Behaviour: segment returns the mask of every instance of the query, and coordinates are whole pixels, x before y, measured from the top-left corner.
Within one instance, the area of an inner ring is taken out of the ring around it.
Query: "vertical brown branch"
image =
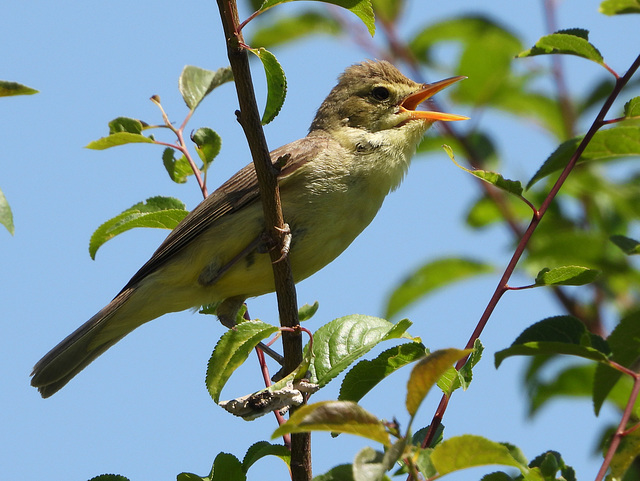
[[[249,65],[247,51],[242,47],[243,41],[242,34],[238,29],[239,19],[235,0],[217,0],[226,40],[228,56],[233,73],[240,107],[238,118],[247,139],[257,173],[267,232],[277,247],[270,252],[273,264],[274,280],[276,291],[281,325],[289,327],[298,327],[297,304],[295,287],[288,256],[282,257],[282,249],[285,239],[285,225],[282,212],[276,172],[272,165],[257,106]],[[292,435],[291,473],[293,481],[306,481],[311,479],[310,437],[308,433]],[[302,361],[302,338],[299,332],[283,332],[284,369],[288,373],[295,369]]]

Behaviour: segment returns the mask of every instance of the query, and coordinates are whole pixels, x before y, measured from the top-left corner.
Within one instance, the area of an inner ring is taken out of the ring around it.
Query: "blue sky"
[[[249,423],[230,417],[212,402],[203,383],[207,360],[223,329],[214,319],[186,312],[168,315],[135,331],[50,399],[42,400],[29,383],[30,368],[44,353],[108,302],[163,240],[166,231],[137,229],[104,245],[93,262],[88,255],[88,239],[98,224],[153,194],[176,196],[193,209],[201,197],[194,182],[181,186],[170,182],[160,163],[161,147],[133,145],[96,153],[82,147],[107,133],[107,121],[121,115],[160,123],[159,111],[147,98],[157,93],[171,119],[179,123],[187,112],[177,90],[177,77],[185,64],[214,69],[228,64],[215,2],[113,2],[8,2],[0,19],[3,79],[18,81],[41,91],[38,95],[1,100],[0,185],[15,215],[15,237],[0,229],[2,287],[0,295],[0,368],[4,385],[0,393],[1,465],[4,479],[87,479],[107,471],[122,474],[133,480],[172,479],[183,470],[205,475],[218,451],[230,452],[241,458],[250,443],[269,438],[276,424],[271,416]],[[403,186],[389,197],[375,221],[337,261],[298,286],[299,303],[320,302],[320,310],[308,326],[312,330],[334,318],[351,313],[381,315],[387,292],[416,264],[436,256],[465,254],[505,265],[512,239],[501,227],[476,233],[462,226],[459,220],[476,195],[475,183],[441,153],[416,159]],[[547,449],[559,450],[581,479],[594,478],[600,462],[593,443],[603,427],[618,418],[609,409],[596,419],[589,401],[555,401],[533,420],[526,420],[520,360],[509,360],[495,371],[492,353],[507,346],[525,327],[560,310],[544,291],[510,293],[503,298],[482,338],[487,350],[469,391],[455,394],[445,419],[447,437],[469,432],[518,445],[530,459]],[[274,51],[288,75],[288,97],[281,115],[265,129],[271,149],[303,136],[316,110],[344,67],[372,56],[348,40],[317,37]],[[415,323],[411,331],[430,348],[463,347],[497,282],[498,271],[439,293],[404,313]],[[607,18],[597,13],[598,1],[561,1],[558,28],[581,27],[591,29],[591,39],[611,66],[622,74],[637,53],[632,46],[640,44],[637,16]],[[421,24],[465,12],[485,12],[521,34],[527,46],[546,33],[541,2],[483,1],[481,9],[461,0],[446,2],[410,2],[407,38]],[[191,121],[192,129],[207,125],[220,133],[224,146],[209,175],[210,191],[249,161],[248,150],[234,115],[237,101],[231,84],[210,95]],[[506,176],[527,180],[556,145],[533,126],[522,125],[505,116],[489,113],[480,120],[499,127]],[[335,439],[321,433],[313,438],[316,475],[351,459],[366,442],[345,435]],[[362,401],[376,415],[406,423],[403,399],[408,370],[389,380]],[[574,58],[565,59],[570,90],[582,92],[604,76],[597,65]],[[222,398],[235,397],[260,388],[260,376],[253,359],[226,385]],[[286,479],[286,471],[278,460],[263,460],[254,467],[249,479]],[[266,295],[249,303],[251,315],[271,323],[276,320],[275,295]],[[422,423],[427,424],[440,397],[433,393],[421,407]],[[258,65],[253,65],[259,98],[264,99],[263,75]],[[335,398],[339,386],[336,382],[314,400]],[[461,473],[448,479],[469,479],[485,471]],[[288,12],[300,6],[289,3],[271,11]]]

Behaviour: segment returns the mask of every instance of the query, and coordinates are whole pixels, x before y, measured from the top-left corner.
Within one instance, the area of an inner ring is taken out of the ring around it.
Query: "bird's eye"
[[[374,99],[379,101],[383,101],[388,99],[390,95],[389,91],[386,87],[378,86],[372,90],[371,94]]]

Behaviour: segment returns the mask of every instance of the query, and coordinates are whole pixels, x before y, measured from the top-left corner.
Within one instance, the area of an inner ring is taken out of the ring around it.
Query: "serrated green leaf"
[[[482,437],[473,435],[464,435],[448,439],[435,447],[431,455],[431,460],[440,476],[456,471],[477,466],[494,465],[501,465],[515,467],[524,475],[529,475],[529,468],[514,455],[512,446],[494,442]]]
[[[578,266],[564,266],[552,269],[546,268],[539,272],[535,280],[535,284],[539,286],[566,285],[574,285],[572,286],[584,285],[592,282],[600,275],[599,271]]]
[[[605,0],[600,4],[599,11],[604,14],[608,15],[625,14],[640,13],[640,0]]]
[[[246,475],[239,460],[231,454],[225,453],[219,453],[215,458],[212,470],[211,481],[246,481]]]
[[[184,155],[176,159],[174,155],[175,151],[173,148],[167,147],[163,152],[162,156],[163,164],[169,175],[172,180],[177,183],[185,183],[189,175],[194,175],[194,173],[190,163]]]
[[[622,318],[607,339],[607,341],[612,351],[611,360],[625,367],[631,367],[640,357],[640,311],[635,311]],[[597,365],[594,383],[593,400],[595,413],[598,415],[605,400],[619,379],[622,374],[618,371],[606,365]]]
[[[640,156],[640,127],[620,126],[596,132],[580,158],[578,163],[596,161],[601,162],[626,157]],[[576,150],[582,138],[578,137],[562,143],[548,158],[528,183],[526,188],[528,189],[539,180],[565,167]]]
[[[471,350],[462,350],[451,348],[433,352],[420,361],[412,370],[407,385],[406,408],[410,415],[414,417],[420,405],[433,386],[446,371],[457,361],[471,353]]]
[[[315,301],[313,305],[306,304],[302,306],[298,310],[298,318],[299,322],[303,322],[308,320],[312,318],[315,314],[319,307],[318,301]]]
[[[328,3],[348,9],[362,20],[373,38],[375,31],[375,19],[372,6],[370,0],[319,0],[324,3]],[[289,2],[293,0],[265,0],[259,10],[264,11],[276,5]]]
[[[403,337],[410,337],[404,333],[412,323],[407,320],[402,320],[395,324],[384,319],[362,315],[351,315],[336,319],[321,327],[314,333],[313,346],[313,360],[310,366],[310,380],[321,387],[325,385],[356,360],[365,354],[382,341]]]
[[[279,328],[257,320],[250,320],[241,323],[229,330],[222,336],[214,349],[207,366],[206,382],[207,388],[214,402],[218,403],[221,391],[232,374],[246,359],[259,342],[277,332]]]
[[[107,241],[124,232],[137,227],[146,227],[172,229],[188,214],[183,203],[175,198],[157,196],[148,199],[144,202],[138,203],[102,224],[92,235],[90,240],[89,251],[92,259],[95,259],[96,251]]]
[[[455,258],[444,258],[426,263],[410,274],[402,282],[389,296],[385,313],[385,317],[392,317],[402,310],[436,290],[458,281],[492,271],[492,266],[471,259]]]
[[[215,158],[219,154],[221,147],[221,137],[213,130],[206,127],[197,129],[191,136],[191,140],[196,144],[196,150],[204,165],[204,169],[206,170],[208,166]]]
[[[275,456],[279,458],[288,466],[290,466],[291,454],[290,450],[286,446],[278,444],[272,444],[266,441],[259,441],[248,448],[242,462],[243,471],[247,472],[254,463],[266,456]]]
[[[497,369],[505,358],[518,355],[563,354],[572,355],[600,362],[607,362],[610,354],[609,345],[600,337],[588,332],[584,324],[577,318],[570,316],[558,316],[545,319],[536,323],[523,331],[509,348],[499,351],[495,355],[495,365]]]
[[[339,400],[352,401],[357,402],[374,387],[385,378],[399,369],[427,355],[429,352],[423,344],[419,343],[405,343],[391,348],[381,353],[374,360],[362,360],[351,369],[346,375],[343,381],[340,389]]]
[[[16,82],[6,81],[0,80],[0,97],[14,96],[19,95],[30,95],[40,92],[36,90]]]
[[[625,254],[630,255],[635,255],[640,254],[640,242],[625,236],[619,235],[614,235],[610,237],[611,241],[622,250]]]
[[[356,435],[370,439],[387,446],[391,445],[389,436],[382,421],[355,403],[344,401],[326,401],[303,406],[296,410],[290,417],[288,421],[280,426],[272,435],[272,439],[290,433],[318,431],[326,431]]]
[[[0,189],[0,224],[4,225],[9,232],[14,236],[15,228],[13,220],[13,215],[9,204],[1,189]]]
[[[102,150],[113,147],[133,143],[155,143],[152,139],[143,135],[127,132],[118,132],[105,137],[103,137],[97,140],[93,141],[86,145],[86,148],[94,150]]]
[[[307,11],[291,16],[280,16],[271,23],[267,25],[258,25],[252,34],[250,44],[270,48],[281,44],[288,43],[306,36],[317,34],[339,35],[341,28],[340,23],[333,17],[314,11]]]
[[[179,90],[185,102],[189,109],[194,110],[207,95],[214,89],[227,82],[233,81],[233,75],[230,67],[221,68],[215,71],[211,71],[194,66],[185,66],[179,78]]]
[[[634,97],[624,104],[624,118],[635,118],[640,117],[640,97]]]
[[[287,85],[284,71],[274,55],[263,47],[255,49],[248,49],[253,53],[261,60],[264,68],[267,80],[267,99],[261,122],[265,125],[272,121],[277,115],[281,109],[285,101]]]
[[[604,61],[602,56],[598,50],[588,40],[588,31],[583,29],[570,29],[561,31],[541,37],[532,48],[517,55],[518,58],[547,54],[565,54],[578,56],[595,62],[602,65]]]

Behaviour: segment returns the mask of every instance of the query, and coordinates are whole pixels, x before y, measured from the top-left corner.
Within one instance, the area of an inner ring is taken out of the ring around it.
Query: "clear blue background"
[[[2,79],[21,82],[41,91],[34,96],[0,100],[0,185],[15,212],[15,237],[0,228],[0,375],[0,469],[3,479],[88,479],[103,472],[120,473],[133,480],[172,479],[182,470],[206,475],[217,452],[230,452],[241,458],[250,443],[268,438],[276,425],[271,415],[251,423],[230,417],[211,401],[203,382],[207,360],[223,329],[213,318],[186,312],[164,316],[131,334],[49,400],[42,400],[29,383],[30,368],[41,356],[111,299],[167,234],[159,230],[135,230],[107,243],[92,262],[87,250],[90,235],[100,223],[153,194],[179,197],[192,209],[201,199],[194,181],[183,187],[170,182],[160,162],[161,147],[138,144],[95,153],[82,147],[107,133],[107,122],[118,116],[137,117],[156,124],[162,119],[148,97],[158,93],[170,118],[179,124],[187,111],[177,91],[177,77],[185,64],[214,69],[228,64],[215,1],[112,2],[6,2],[0,20]],[[299,303],[320,302],[320,310],[308,326],[312,330],[331,319],[351,313],[381,315],[389,289],[416,265],[435,256],[464,254],[506,265],[512,243],[511,234],[501,227],[475,233],[461,225],[460,218],[477,194],[475,182],[440,153],[416,159],[403,186],[389,197],[375,221],[337,261],[298,286]],[[493,368],[492,353],[507,346],[525,326],[561,310],[545,291],[510,292],[502,299],[482,338],[487,350],[469,391],[455,394],[445,418],[447,436],[472,433],[518,445],[530,459],[547,449],[559,450],[581,479],[593,479],[600,463],[594,443],[602,428],[619,417],[608,409],[597,419],[588,400],[554,402],[532,421],[525,418],[526,394],[520,382],[522,360],[509,360],[497,371]],[[289,93],[283,112],[265,131],[272,149],[304,135],[316,109],[346,66],[376,55],[345,38],[315,37],[274,51],[288,75]],[[500,271],[440,292],[404,314],[415,323],[411,331],[432,349],[464,346],[500,276]],[[637,16],[605,17],[597,13],[598,1],[571,0],[559,3],[558,28],[585,27],[611,66],[622,74],[635,57],[640,35]],[[467,12],[484,12],[523,36],[524,45],[532,45],[546,30],[541,2],[526,1],[458,2],[410,2],[405,39],[423,24]],[[192,120],[191,129],[206,125],[220,132],[224,147],[209,176],[210,191],[249,161],[246,144],[234,115],[238,100],[230,83],[209,97]],[[556,145],[535,126],[519,124],[510,117],[489,112],[474,120],[499,128],[504,173],[509,177],[527,180]],[[381,417],[407,422],[403,403],[408,369],[391,378],[363,400],[364,406]],[[349,462],[366,441],[344,435],[334,440],[322,432],[312,440],[316,475],[337,464]],[[570,92],[584,92],[605,75],[599,66],[581,59],[564,58]],[[222,398],[236,397],[262,387],[257,367],[252,359],[227,384]],[[250,479],[281,480],[289,476],[279,460],[262,460],[250,472]],[[276,323],[275,295],[267,295],[248,304],[252,316]],[[421,408],[419,425],[428,423],[440,398],[434,391]],[[259,98],[264,99],[264,76],[257,64],[254,71]],[[489,468],[457,474],[449,479],[477,479]],[[339,386],[336,382],[314,400],[335,398]],[[285,4],[269,14],[287,13],[309,5]],[[464,72],[427,73],[432,80]],[[545,69],[549,59],[537,58],[533,63]],[[344,17],[360,30],[357,19],[345,12]],[[526,284],[531,280],[517,277],[511,284]]]

